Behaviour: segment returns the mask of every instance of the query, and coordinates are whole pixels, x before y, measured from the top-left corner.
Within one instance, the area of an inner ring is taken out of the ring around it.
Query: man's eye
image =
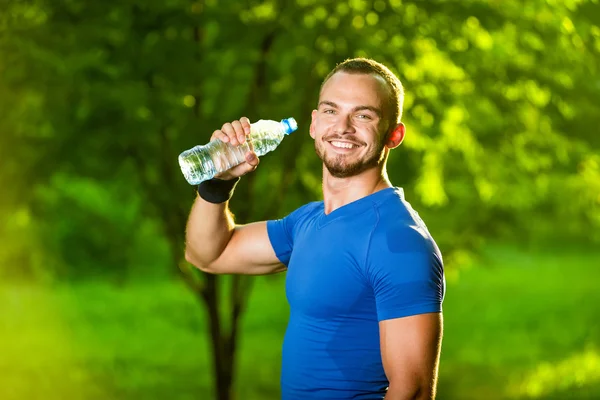
[[[331,109],[327,109],[323,111],[325,114],[334,114],[334,110]]]
[[[364,114],[359,114],[358,117],[360,119],[368,120],[372,119],[370,115]]]

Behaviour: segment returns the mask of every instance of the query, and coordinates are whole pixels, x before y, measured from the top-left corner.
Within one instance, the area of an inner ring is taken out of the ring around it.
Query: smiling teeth
[[[352,149],[350,148],[358,147],[354,145],[349,143],[334,141],[332,141],[331,144],[336,147]]]

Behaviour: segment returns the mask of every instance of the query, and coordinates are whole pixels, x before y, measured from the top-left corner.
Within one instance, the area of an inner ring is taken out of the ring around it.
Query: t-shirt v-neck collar
[[[325,214],[324,209],[324,202],[321,202],[320,209],[320,214],[318,220],[318,227],[321,228],[334,221],[349,216],[354,216],[373,208],[373,204],[380,204],[388,198],[395,195],[402,198],[404,197],[402,188],[394,187],[388,187],[344,205],[332,211],[328,214]]]

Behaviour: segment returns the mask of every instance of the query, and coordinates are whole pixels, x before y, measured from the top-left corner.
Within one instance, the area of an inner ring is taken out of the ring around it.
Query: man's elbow
[[[190,249],[186,249],[185,253],[185,257],[186,261],[205,273],[214,273],[210,267],[210,264],[201,261],[194,252],[190,251]]]
[[[385,400],[431,400],[435,399],[435,391],[430,384],[424,383],[420,384],[408,385],[395,385],[391,381],[385,398]]]

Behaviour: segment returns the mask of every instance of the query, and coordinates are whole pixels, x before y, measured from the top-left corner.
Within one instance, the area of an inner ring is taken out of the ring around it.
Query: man
[[[187,229],[186,259],[205,272],[217,274],[269,274],[287,270],[286,291],[291,313],[284,341],[281,383],[282,399],[289,400],[325,399],[434,399],[442,333],[441,306],[445,289],[442,258],[438,248],[418,215],[404,199],[402,189],[393,187],[386,174],[386,162],[390,150],[400,145],[405,135],[405,127],[400,121],[403,98],[402,83],[384,66],[369,59],[352,59],[339,64],[326,78],[322,85],[317,109],[313,111],[310,132],[317,153],[323,162],[323,201],[306,204],[281,220],[235,225],[227,204],[238,178],[256,168],[260,160],[251,152],[246,155],[246,162],[199,186],[199,193],[191,212]],[[241,118],[215,131],[212,137],[236,145],[243,142],[250,129],[248,118]]]

